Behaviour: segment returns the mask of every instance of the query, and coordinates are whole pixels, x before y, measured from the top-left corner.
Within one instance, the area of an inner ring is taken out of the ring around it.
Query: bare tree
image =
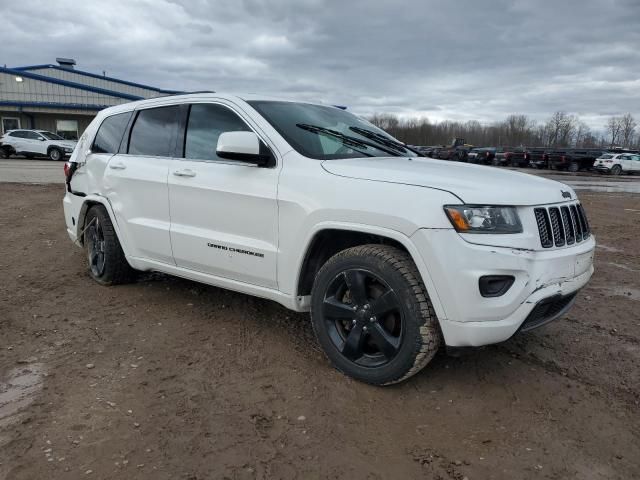
[[[621,117],[614,117],[609,118],[606,125],[606,130],[610,137],[610,143],[609,141],[610,146],[616,145],[618,140],[619,140],[620,134],[622,130],[622,124]]]
[[[633,116],[629,112],[622,117],[619,118],[620,126],[621,128],[620,135],[622,146],[631,147],[634,135],[635,129],[637,124]]]

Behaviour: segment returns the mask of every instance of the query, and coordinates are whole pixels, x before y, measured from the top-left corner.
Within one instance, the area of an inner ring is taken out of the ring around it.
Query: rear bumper
[[[530,319],[529,327],[533,328],[540,319],[540,326],[550,317],[557,317],[555,310],[542,310],[541,303],[552,298],[563,298],[573,295],[587,283],[593,274],[593,256],[595,241],[593,237],[575,246],[547,251],[534,251],[485,246],[468,243],[452,230],[424,230],[417,231],[412,237],[434,282],[437,297],[443,310],[438,319],[447,345],[457,347],[486,345],[507,340],[519,330],[527,328],[526,321]],[[478,284],[479,278],[485,275],[512,275],[515,279],[513,285],[502,296],[489,298],[481,296]],[[571,306],[572,302],[561,309],[563,314]],[[537,321],[531,316],[537,314]]]

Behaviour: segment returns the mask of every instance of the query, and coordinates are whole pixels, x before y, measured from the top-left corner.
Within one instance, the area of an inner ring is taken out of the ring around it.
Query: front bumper
[[[570,296],[584,286],[592,276],[595,241],[592,236],[582,243],[569,247],[540,251],[478,245],[467,242],[452,229],[420,229],[412,237],[432,280],[436,291],[432,293],[440,304],[439,321],[446,344],[453,347],[478,346],[501,342],[508,339],[521,328],[529,316],[541,302],[551,298]],[[485,275],[511,275],[516,279],[510,289],[502,296],[490,298],[481,297],[478,285],[479,278]]]

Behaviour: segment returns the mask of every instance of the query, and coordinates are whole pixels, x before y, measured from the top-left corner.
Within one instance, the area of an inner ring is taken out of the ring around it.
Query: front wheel
[[[622,172],[622,167],[619,165],[614,165],[611,169],[611,174],[614,175],[620,175]]]
[[[319,271],[315,279],[312,292],[311,318],[316,337],[330,361],[336,369],[361,381],[376,385],[386,385],[400,382],[420,371],[434,356],[441,344],[441,335],[435,314],[424,285],[414,263],[407,253],[397,248],[383,245],[364,245],[347,249],[331,257]]]

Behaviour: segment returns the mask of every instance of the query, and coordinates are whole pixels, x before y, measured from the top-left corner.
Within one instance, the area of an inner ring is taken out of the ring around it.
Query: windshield
[[[614,158],[614,155],[609,154],[605,154],[598,158],[605,159],[610,159]]]
[[[45,131],[39,131],[39,133],[49,140],[64,140],[63,138],[58,135],[51,132]]]
[[[285,139],[296,151],[308,157],[321,160],[368,157],[385,157],[394,156],[413,157],[418,155],[404,147],[402,143],[367,121],[350,113],[336,107],[280,101],[248,101]]]

